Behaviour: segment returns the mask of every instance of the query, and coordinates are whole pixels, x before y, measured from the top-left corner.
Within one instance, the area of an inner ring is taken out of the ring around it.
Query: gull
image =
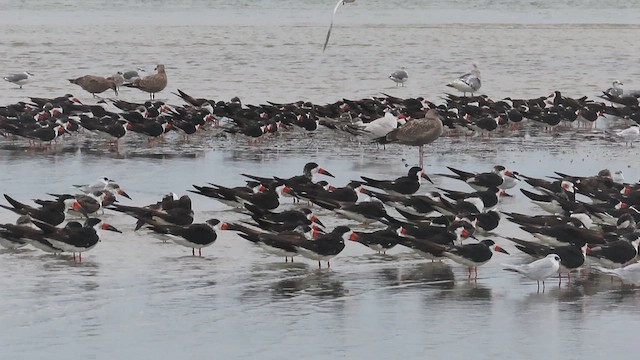
[[[373,140],[383,144],[392,143],[397,142],[397,143],[419,147],[419,166],[424,169],[424,151],[423,146],[437,140],[441,135],[443,131],[443,123],[436,109],[429,109],[424,118],[413,120],[391,131],[383,137],[378,138]]]
[[[593,266],[593,268],[603,273],[611,275],[619,278],[625,283],[640,286],[640,263],[634,263],[621,268],[613,269],[608,269],[598,266]]]
[[[614,80],[612,84],[612,87],[603,92],[607,95],[615,96],[619,97],[622,96],[624,92],[623,87],[623,83],[618,80]]]
[[[333,24],[333,21],[336,13],[340,6],[348,3],[352,3],[356,1],[354,0],[339,0],[335,6],[332,16],[332,17],[330,25],[323,48],[323,53],[326,49],[330,36]]]
[[[123,85],[130,87],[137,88],[150,94],[150,99],[155,99],[155,93],[162,91],[167,85],[167,76],[165,70],[165,66],[162,64],[158,64],[155,69],[157,71],[156,74],[149,75],[143,78],[136,79],[131,83],[127,83]]]
[[[625,141],[625,145],[630,144],[632,148],[633,146],[633,142],[639,138],[640,136],[640,125],[636,124],[633,124],[633,125],[626,129],[615,132],[615,135],[621,138]]]
[[[403,87],[405,83],[408,79],[408,74],[404,67],[403,66],[400,70],[394,71],[390,76],[389,74],[389,79],[390,79],[395,82],[397,87],[400,83]]]
[[[469,92],[472,94],[480,89],[481,85],[480,72],[476,64],[472,64],[473,68],[470,72],[463,75],[446,85],[452,87],[462,92],[466,97],[466,93]]]
[[[504,270],[517,272],[532,280],[537,280],[539,290],[540,281],[542,281],[544,290],[544,279],[555,275],[558,271],[560,267],[560,257],[556,254],[550,254],[543,258],[527,264],[521,265],[503,264]]]
[[[9,75],[3,78],[6,81],[19,85],[20,88],[27,83],[31,81],[32,73],[25,71],[25,72],[14,74]]]

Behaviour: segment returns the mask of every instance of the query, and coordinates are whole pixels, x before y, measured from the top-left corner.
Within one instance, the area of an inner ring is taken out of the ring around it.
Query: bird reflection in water
[[[292,277],[277,282],[271,286],[275,297],[294,297],[300,295],[308,295],[321,298],[338,298],[348,295],[349,291],[344,286],[343,282],[336,273],[329,271],[315,270],[297,277]]]
[[[402,269],[402,268],[398,270],[398,274],[393,285],[402,285],[415,284],[444,289],[449,289],[454,287],[454,275],[451,267],[445,263],[441,262],[429,262],[427,263],[423,263],[410,268]]]

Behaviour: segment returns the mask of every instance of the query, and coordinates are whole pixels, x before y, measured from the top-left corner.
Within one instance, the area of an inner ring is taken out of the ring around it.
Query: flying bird
[[[333,21],[336,13],[340,6],[348,3],[352,3],[356,1],[354,0],[339,0],[335,6],[332,16],[332,17],[330,25],[323,48],[323,53],[326,49],[330,36],[333,24]]]

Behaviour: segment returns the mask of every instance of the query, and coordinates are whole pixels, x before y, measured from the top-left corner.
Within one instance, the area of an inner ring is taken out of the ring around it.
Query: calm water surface
[[[303,259],[288,265],[230,233],[223,232],[202,258],[191,258],[189,249],[162,243],[142,231],[133,233],[133,219],[108,212],[104,218],[125,233],[104,235],[102,242],[76,265],[67,256],[55,257],[33,250],[0,253],[0,348],[4,359],[28,359],[81,357],[98,359],[139,358],[179,359],[242,358],[279,359],[285,357],[334,358],[422,358],[433,354],[455,359],[524,358],[581,359],[625,356],[634,352],[640,298],[635,290],[606,279],[579,273],[569,287],[550,280],[544,293],[536,291],[536,284],[500,269],[500,263],[529,260],[499,237],[512,256],[499,255],[480,269],[478,281],[468,281],[465,268],[448,262],[433,264],[400,247],[384,257],[351,242],[326,271]],[[302,99],[320,103],[389,93],[399,97],[424,96],[440,103],[448,81],[478,63],[483,75],[483,92],[492,97],[538,97],[558,89],[571,96],[595,96],[617,78],[629,88],[638,88],[637,43],[640,3],[625,1],[596,2],[462,1],[359,1],[339,11],[327,53],[320,52],[334,1],[86,1],[0,1],[1,71],[8,73],[29,69],[37,79],[22,90],[0,83],[0,105],[36,96],[56,96],[72,92],[88,103],[95,101],[65,79],[91,73],[104,75],[141,66],[151,70],[157,62],[166,64],[170,85],[160,96],[171,103],[181,103],[169,92],[179,88],[194,95],[226,100],[238,95],[245,103],[296,101]],[[128,135],[117,153],[103,141],[86,134],[68,138],[49,149],[29,149],[23,141],[0,140],[0,183],[4,192],[24,201],[73,190],[71,184],[86,183],[103,174],[118,181],[134,199],[124,204],[145,205],[171,191],[182,194],[194,184],[216,183],[233,186],[243,183],[240,173],[288,176],[298,174],[306,161],[316,161],[336,175],[336,186],[361,176],[396,177],[417,161],[417,149],[390,145],[386,150],[327,132],[308,137],[285,135],[254,147],[243,139],[217,138],[213,132],[182,140],[175,133],[156,146]],[[536,178],[558,171],[589,176],[604,168],[623,170],[628,182],[640,179],[637,150],[606,139],[603,129],[624,124],[611,119],[601,119],[596,130],[544,133],[533,131],[482,139],[442,138],[428,150],[427,169],[430,174],[447,172],[445,165],[482,172],[499,163]],[[193,195],[197,222],[213,217],[228,221],[245,219],[214,201]],[[518,196],[503,200],[501,210],[537,213],[535,207]],[[405,66],[411,77],[405,88],[397,88],[385,77],[400,66]],[[469,191],[464,185],[433,175],[438,187]],[[120,99],[142,102],[146,94],[123,88]],[[506,221],[498,230],[502,235],[528,236]],[[324,213],[323,221],[331,226],[344,222]],[[15,215],[2,210],[0,222],[14,222]]]

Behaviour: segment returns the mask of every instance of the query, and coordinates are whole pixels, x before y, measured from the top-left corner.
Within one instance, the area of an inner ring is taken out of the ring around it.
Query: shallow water
[[[437,353],[452,358],[583,358],[622,357],[635,350],[633,329],[640,300],[637,291],[606,279],[578,273],[569,287],[550,278],[544,292],[538,292],[535,283],[500,269],[500,263],[529,260],[502,239],[496,238],[512,255],[500,255],[480,268],[478,281],[467,281],[466,269],[453,263],[431,263],[400,247],[384,257],[350,242],[328,270],[302,258],[288,265],[228,232],[220,232],[218,241],[194,259],[189,249],[161,242],[142,231],[133,233],[133,219],[108,212],[105,219],[125,232],[104,234],[102,242],[75,265],[68,256],[54,257],[37,251],[1,252],[0,345],[4,359],[78,356],[101,359],[128,358],[280,358],[290,356],[321,358],[418,358]],[[242,1],[237,8],[226,2],[181,1],[101,2],[36,1],[0,2],[3,17],[0,68],[9,73],[31,68],[38,80],[19,91],[9,84],[0,84],[0,105],[34,96],[78,94],[84,102],[95,101],[64,79],[91,73],[108,75],[118,70],[167,63],[170,85],[160,96],[178,104],[180,100],[169,93],[177,87],[192,94],[226,100],[237,95],[246,103],[296,101],[332,102],[344,97],[356,99],[385,92],[402,97],[426,95],[437,102],[447,89],[444,84],[477,62],[483,74],[483,92],[494,98],[543,96],[558,88],[569,95],[595,96],[617,78],[633,89],[639,51],[630,45],[637,40],[639,6],[623,2],[579,2],[556,2],[551,6],[537,2],[405,2],[359,1],[340,10],[326,55],[320,51],[333,4],[317,1]],[[73,190],[72,184],[86,183],[101,175],[116,179],[133,198],[123,204],[145,205],[171,191],[182,194],[194,184],[216,183],[235,186],[244,182],[241,173],[288,176],[298,174],[306,161],[316,161],[336,175],[336,186],[361,176],[396,177],[417,161],[417,149],[389,145],[386,150],[324,131],[311,137],[285,135],[253,146],[240,139],[201,134],[185,141],[174,133],[155,146],[138,137],[128,135],[118,151],[88,134],[69,137],[48,149],[30,149],[25,142],[0,139],[0,182],[3,191],[22,201]],[[637,147],[627,147],[606,137],[602,129],[622,124],[612,119],[600,119],[596,130],[547,133],[535,130],[486,138],[442,137],[427,150],[428,174],[446,173],[448,165],[471,171],[485,171],[500,163],[529,176],[542,177],[557,171],[588,176],[604,168],[623,171],[628,182],[640,179]],[[210,199],[193,195],[196,222],[215,217],[229,222],[245,218]],[[503,200],[502,211],[538,212],[534,206],[517,196]],[[402,65],[411,73],[406,88],[396,88],[385,76]],[[469,191],[463,184],[432,175],[438,187]],[[497,232],[503,235],[528,236],[504,221]],[[143,101],[147,95],[123,88],[120,99]],[[62,25],[54,20],[71,12],[76,20]],[[14,222],[15,214],[2,210],[0,222]],[[321,213],[330,227],[343,222]],[[401,3],[404,10],[390,12]]]

